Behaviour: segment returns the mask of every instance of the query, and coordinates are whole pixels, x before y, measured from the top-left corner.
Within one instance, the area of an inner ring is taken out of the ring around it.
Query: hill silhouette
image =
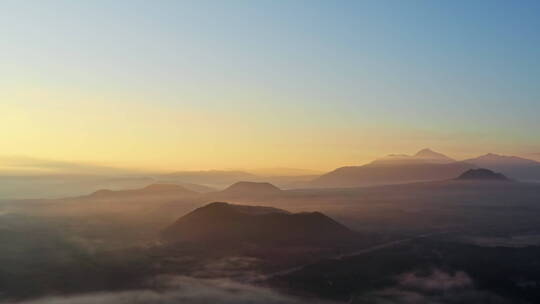
[[[496,173],[488,169],[485,169],[481,168],[479,169],[471,169],[461,174],[457,179],[458,180],[464,180],[485,181],[510,181],[507,177],[500,173]]]
[[[242,243],[246,242],[257,243],[263,243],[283,241],[326,241],[350,237],[355,234],[346,227],[323,214],[318,212],[300,213],[292,214],[284,210],[268,207],[235,205],[222,202],[215,202],[199,208],[180,218],[162,232],[163,239],[169,242],[222,243]]]
[[[209,193],[204,196],[207,201],[242,201],[259,200],[279,197],[287,193],[269,182],[251,182],[241,181],[233,184],[221,191]]]
[[[206,171],[181,171],[168,174],[161,176],[160,178],[176,182],[200,184],[213,187],[220,188],[238,181],[260,181],[261,177],[247,172],[241,171],[211,170]]]
[[[282,190],[270,183],[264,182],[252,182],[240,181],[242,182],[237,182],[220,192],[221,194],[236,195],[265,195],[272,194],[281,193]]]
[[[489,153],[478,157],[465,160],[465,162],[473,164],[478,167],[490,169],[504,174],[511,178],[526,180],[540,180],[540,162],[515,156],[508,156]]]

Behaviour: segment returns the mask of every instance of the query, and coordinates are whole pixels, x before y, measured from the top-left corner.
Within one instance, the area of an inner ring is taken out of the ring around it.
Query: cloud
[[[352,299],[352,303],[357,304],[445,304],[471,303],[480,304],[484,303],[497,304],[516,303],[501,297],[490,292],[478,290],[474,285],[473,280],[465,272],[459,271],[453,273],[449,273],[436,269],[426,273],[418,272],[411,272],[398,276],[396,286],[358,296]]]
[[[171,278],[166,278],[167,282],[167,288],[154,290],[149,289],[130,291],[115,292],[93,293],[61,297],[50,297],[27,301],[19,302],[15,302],[18,304],[176,304],[180,303],[185,304],[264,304],[291,304],[324,303],[310,300],[306,301],[281,294],[270,289],[266,288],[243,284],[223,279],[212,280],[204,279],[198,279],[186,277],[175,277]]]
[[[451,274],[435,269],[427,276],[421,276],[416,273],[407,273],[400,276],[399,281],[400,285],[408,289],[430,292],[439,291],[446,291],[454,289],[462,289],[474,286],[473,285],[473,281],[467,274],[461,271]]]
[[[217,259],[204,264],[201,269],[198,269],[191,274],[192,276],[200,278],[233,278],[242,281],[253,281],[260,280],[263,276],[256,271],[255,270],[263,261],[259,259],[251,257],[234,256],[232,257],[226,257]]]

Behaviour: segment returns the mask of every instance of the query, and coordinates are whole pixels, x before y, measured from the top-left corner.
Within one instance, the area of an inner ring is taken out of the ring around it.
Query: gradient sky
[[[67,161],[79,161],[118,166],[170,170],[189,169],[271,167],[276,166],[328,169],[341,165],[360,164],[387,153],[411,153],[427,146],[459,159],[491,152],[540,158],[540,1],[389,1],[232,1],[36,1],[0,0],[0,154]]]

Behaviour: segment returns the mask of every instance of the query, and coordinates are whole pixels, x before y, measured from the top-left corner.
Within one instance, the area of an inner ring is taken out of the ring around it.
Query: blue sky
[[[6,154],[67,160],[80,160],[148,167],[170,165],[181,168],[244,167],[267,165],[329,168],[336,165],[362,163],[380,154],[407,152],[430,146],[459,158],[489,152],[529,156],[540,151],[540,95],[537,85],[540,76],[540,1],[254,1],[0,1],[0,30],[1,36],[0,81],[6,85],[1,94],[5,134],[0,133],[0,139],[7,143]],[[217,152],[222,159],[210,160]]]

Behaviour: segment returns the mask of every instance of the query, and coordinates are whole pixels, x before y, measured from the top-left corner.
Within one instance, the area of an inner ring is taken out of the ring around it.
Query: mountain
[[[120,190],[111,190],[105,189],[99,190],[85,197],[87,198],[96,199],[113,199],[133,197],[134,198],[142,198],[148,196],[167,196],[190,197],[198,196],[200,193],[193,191],[189,190],[182,186],[174,184],[152,184],[140,189]]]
[[[465,172],[458,177],[457,180],[480,181],[510,181],[507,177],[500,173],[496,173],[488,169],[484,169],[480,168],[481,169],[471,169]]]
[[[243,181],[235,183],[222,191],[217,192],[222,195],[233,196],[263,196],[279,194],[283,191],[282,190],[270,183],[264,182],[247,182]]]
[[[0,176],[0,199],[53,199],[85,195],[99,189],[107,188],[116,189],[122,189],[139,188],[156,182],[153,178],[149,177],[129,176],[123,176],[113,177],[109,176],[87,175],[64,174],[56,175],[6,175]]]
[[[318,178],[312,181],[310,185],[317,187],[347,187],[364,186],[386,184],[395,184],[422,181],[443,180],[452,179],[475,166],[464,162],[443,163],[421,162],[395,162],[391,163],[385,162],[373,162],[367,165],[359,166],[341,167]]]
[[[426,148],[419,151],[415,155],[397,154],[391,154],[379,159],[375,160],[370,164],[383,165],[395,165],[412,164],[433,163],[446,164],[455,162],[455,160],[443,154],[434,151],[428,148]]]
[[[250,182],[242,181],[233,184],[221,191],[208,193],[204,196],[207,201],[242,201],[261,200],[273,198],[276,198],[285,193],[285,192],[271,183],[263,182]]]
[[[451,163],[457,161],[443,154],[434,151],[428,148],[425,148],[416,153],[413,157],[414,158],[427,161],[429,162],[440,163]]]
[[[540,180],[540,162],[514,156],[506,156],[489,153],[478,157],[463,161],[472,164],[478,167],[485,168],[499,172],[500,172],[513,179],[530,180]]]
[[[215,202],[199,208],[180,218],[174,223],[162,231],[162,238],[168,242],[223,243],[264,243],[286,241],[313,241],[332,240],[351,237],[355,234],[346,227],[321,213],[317,212],[296,213],[292,214],[284,210],[268,207],[235,205],[222,202]]]
[[[163,222],[173,222],[180,214],[184,214],[203,203],[204,195],[187,189],[181,185],[169,184],[152,184],[143,188],[124,190],[114,190],[102,189],[87,195],[61,198],[57,199],[41,199],[19,200],[0,202],[0,213],[5,212],[22,213],[34,216],[59,217],[92,217],[107,218],[113,216],[118,219],[129,220],[131,224],[138,223],[139,228],[153,226],[155,230],[163,227]]]
[[[241,171],[212,170],[211,170],[206,171],[182,171],[160,176],[159,178],[165,180],[184,183],[192,183],[204,185],[219,188],[229,185],[238,181],[260,181],[262,178],[256,175],[247,172]]]

